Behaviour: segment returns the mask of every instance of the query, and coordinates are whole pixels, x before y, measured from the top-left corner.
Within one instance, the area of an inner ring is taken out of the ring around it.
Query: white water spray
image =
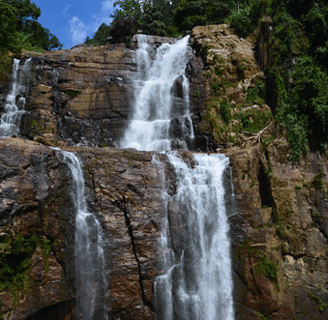
[[[165,227],[160,242],[164,274],[157,277],[154,284],[155,306],[159,315],[160,319],[167,320],[179,319],[184,320],[233,320],[234,316],[232,296],[232,279],[229,234],[229,227],[225,204],[225,193],[223,185],[223,174],[227,167],[230,160],[223,155],[215,154],[194,154],[195,166],[191,168],[173,152],[167,152],[169,160],[175,169],[177,176],[177,189],[176,200],[180,208],[180,214],[185,226],[183,233],[185,248],[180,256],[174,256],[169,231],[168,202],[172,200],[164,188],[164,172],[161,177],[163,190],[163,204],[166,210]],[[181,135],[177,138],[193,137],[192,125],[189,113],[188,82],[185,76],[185,72],[187,61],[187,37],[173,45],[166,44],[158,49],[154,62],[150,58],[149,49],[146,36],[139,35],[139,48],[137,52],[138,78],[135,82],[136,86],[136,93],[135,114],[127,130],[121,146],[135,148],[141,150],[162,152],[172,149],[172,143],[175,138],[172,128],[173,116],[185,119],[180,128]],[[172,89],[179,76],[182,80],[183,96],[183,108],[179,110],[172,110]],[[163,166],[155,156],[153,162],[159,173],[164,171]]]
[[[0,131],[0,137],[8,137],[14,135],[19,135],[20,130],[19,129],[20,121],[22,116],[25,111],[25,99],[24,95],[28,94],[29,86],[29,79],[31,63],[31,59],[26,60],[22,67],[19,66],[20,60],[14,59],[14,62],[12,76],[12,87],[10,93],[7,95],[5,107],[5,113],[1,116]]]
[[[88,211],[87,204],[85,198],[84,180],[82,168],[80,161],[74,153],[55,149],[61,151],[64,157],[64,161],[70,169],[73,177],[74,187],[71,193],[76,212],[75,248],[76,270],[76,283],[77,319],[82,320],[108,320],[106,306],[106,271],[104,253],[104,243],[102,237],[102,229],[100,223],[94,214]]]
[[[136,92],[135,93],[136,99],[134,116],[125,133],[125,137],[121,144],[121,148],[134,148],[138,150],[151,151],[163,151],[171,149],[171,144],[174,138],[178,138],[182,139],[186,136],[193,137],[193,132],[191,120],[189,113],[188,81],[185,75],[185,71],[187,62],[188,41],[189,37],[186,37],[173,45],[163,44],[157,51],[155,60],[151,60],[150,53],[150,49],[147,43],[147,36],[143,35],[138,35],[139,47],[137,54],[137,63],[138,67],[137,78],[135,81]],[[172,106],[173,102],[172,95],[172,90],[177,80],[181,83],[183,99],[180,110],[174,110],[176,119],[180,122],[181,132],[179,137],[175,136],[171,121],[173,117],[173,113]]]
[[[229,227],[225,204],[225,192],[223,184],[223,173],[228,168],[229,159],[222,154],[194,154],[195,164],[193,169],[188,167],[186,163],[173,154],[168,154],[169,159],[176,171],[178,179],[177,200],[180,206],[180,213],[186,224],[186,234],[185,238],[188,244],[180,261],[179,280],[175,289],[178,293],[176,299],[176,309],[181,319],[204,320],[233,320],[232,283],[229,232]]]

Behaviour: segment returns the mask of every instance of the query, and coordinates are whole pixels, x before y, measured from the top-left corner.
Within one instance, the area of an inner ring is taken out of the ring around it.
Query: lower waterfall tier
[[[273,180],[268,179],[266,157],[260,145],[249,148],[228,151],[233,170],[235,190],[239,213],[229,218],[231,223],[233,277],[235,284],[233,296],[237,320],[259,319],[259,314],[271,319],[298,319],[306,320],[326,318],[325,304],[328,299],[326,285],[328,245],[326,193],[325,178],[319,179],[316,173],[327,169],[327,159],[318,154],[311,154],[311,161],[301,164],[299,168],[292,168],[289,161],[282,162],[289,147],[284,140],[276,140],[267,149],[267,155],[272,165]],[[0,139],[0,185],[1,261],[0,290],[1,311],[4,319],[13,320],[74,320],[76,300],[74,261],[74,206],[71,195],[73,181],[70,170],[57,151],[37,143],[16,138]],[[161,189],[165,187],[170,198],[175,198],[177,190],[177,174],[165,155],[152,152],[140,152],[132,149],[96,148],[79,147],[64,149],[75,153],[81,160],[84,173],[86,201],[91,212],[95,213],[106,233],[106,253],[109,271],[109,308],[113,311],[108,319],[151,319],[157,317],[153,292],[155,279],[167,271],[161,265],[159,255],[165,255],[157,248],[166,222]],[[169,220],[175,252],[182,252],[181,221],[174,211],[179,205],[173,201],[170,205],[171,215]],[[227,205],[232,208],[229,172],[225,171],[224,177]],[[184,151],[179,154],[191,168],[195,166],[193,153]],[[153,161],[155,154],[165,173],[164,181]],[[312,187],[315,181],[322,181],[322,189]],[[267,133],[273,135],[275,128],[270,128]]]

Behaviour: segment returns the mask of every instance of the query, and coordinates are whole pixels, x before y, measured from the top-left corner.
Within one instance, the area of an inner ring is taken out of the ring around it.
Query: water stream
[[[76,213],[75,218],[76,227],[75,228],[75,253],[76,275],[77,319],[82,320],[108,320],[106,305],[106,269],[104,253],[104,243],[102,235],[102,228],[95,214],[89,212],[85,198],[85,183],[81,164],[77,156],[73,153],[56,149],[62,153],[64,162],[68,165],[72,174],[73,182],[73,187],[71,193]]]
[[[19,127],[21,118],[25,110],[25,97],[29,90],[30,75],[31,63],[31,59],[26,60],[23,66],[20,66],[20,60],[14,59],[13,69],[12,74],[12,86],[10,91],[6,98],[5,109],[5,113],[1,116],[0,131],[0,137],[9,137],[13,135],[19,135],[20,131]]]
[[[183,140],[187,137],[192,139],[193,135],[192,123],[189,112],[188,81],[185,75],[185,70],[187,62],[188,42],[189,37],[186,37],[173,45],[165,44],[158,48],[154,61],[151,58],[151,50],[148,44],[146,35],[139,35],[138,39],[139,45],[137,52],[137,78],[134,83],[136,90],[135,95],[136,99],[133,118],[125,132],[125,136],[121,144],[121,148],[134,148],[138,150],[151,151],[160,151],[170,150],[172,145],[176,139]],[[175,88],[173,87],[178,87],[181,92],[177,97],[173,97],[172,92]],[[174,104],[177,108],[171,108]]]
[[[134,116],[127,129],[121,147],[149,151],[157,151],[166,153],[177,174],[177,191],[175,197],[184,226],[183,236],[185,248],[179,255],[172,250],[172,241],[168,226],[169,222],[168,205],[172,200],[163,186],[163,204],[166,210],[165,228],[160,241],[164,274],[156,278],[154,285],[155,297],[155,307],[162,320],[234,320],[232,293],[232,280],[228,218],[226,213],[225,192],[223,184],[224,174],[228,167],[229,159],[222,154],[194,154],[194,164],[187,164],[174,149],[182,148],[187,150],[187,140],[191,141],[193,137],[191,118],[189,113],[188,82],[185,72],[188,61],[188,36],[172,45],[165,44],[158,48],[153,60],[145,35],[138,35],[139,47],[137,54],[138,75],[135,81],[136,97]],[[182,91],[179,104],[174,94],[175,88],[180,84]],[[163,168],[155,155],[153,162],[159,173]],[[163,185],[164,173],[160,179]],[[177,148],[177,139],[180,141]]]

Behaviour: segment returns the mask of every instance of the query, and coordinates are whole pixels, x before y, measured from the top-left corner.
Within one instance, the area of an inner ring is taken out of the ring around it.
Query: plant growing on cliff
[[[33,236],[27,239],[20,235],[15,235],[14,237],[8,236],[2,237],[0,241],[0,290],[10,290],[15,298],[19,292],[25,293],[27,291],[29,284],[25,273],[32,267],[31,262],[31,258],[37,244],[37,237]]]
[[[230,119],[231,119],[231,115],[229,102],[225,99],[220,102],[220,111],[222,118],[225,123],[229,123]]]
[[[277,264],[272,261],[268,259],[266,255],[264,255],[257,264],[257,271],[261,274],[263,275],[267,278],[272,282],[278,283],[277,270],[278,272]]]
[[[10,290],[12,294],[14,302],[14,304],[19,294],[25,294],[29,287],[29,281],[26,273],[33,267],[31,258],[37,246],[41,248],[41,252],[44,259],[45,267],[45,271],[48,272],[49,265],[48,260],[49,254],[53,247],[54,240],[41,237],[38,237],[34,235],[27,238],[21,235],[17,234],[13,236],[0,237],[0,291]]]
[[[318,190],[324,189],[323,188],[323,183],[322,179],[327,175],[325,173],[321,171],[322,172],[320,172],[314,176],[311,182],[311,186]]]
[[[323,302],[319,297],[315,295],[311,292],[307,292],[309,293],[307,294],[310,300],[315,301],[318,305],[319,303],[319,311],[320,313],[324,313],[327,308],[327,303]]]

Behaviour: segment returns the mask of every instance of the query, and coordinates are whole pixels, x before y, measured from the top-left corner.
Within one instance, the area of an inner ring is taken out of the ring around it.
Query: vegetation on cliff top
[[[23,49],[31,51],[43,52],[46,50],[60,48],[63,46],[55,35],[51,34],[49,30],[43,27],[37,20],[41,14],[40,8],[36,6],[36,4],[30,0],[0,0],[0,79],[4,77],[4,74],[10,72],[11,66],[11,58],[9,52],[19,55]]]

